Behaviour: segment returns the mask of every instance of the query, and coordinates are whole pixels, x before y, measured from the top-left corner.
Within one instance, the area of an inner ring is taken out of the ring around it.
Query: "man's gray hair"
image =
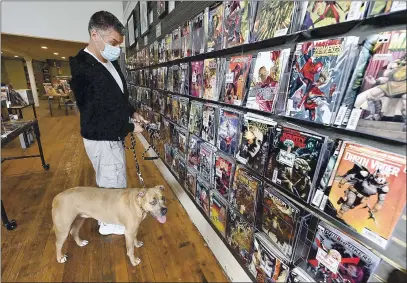
[[[101,11],[94,13],[90,19],[88,27],[88,31],[90,35],[92,30],[100,30],[105,31],[111,28],[117,32],[122,35],[125,35],[125,28],[121,22],[111,13],[106,11]]]

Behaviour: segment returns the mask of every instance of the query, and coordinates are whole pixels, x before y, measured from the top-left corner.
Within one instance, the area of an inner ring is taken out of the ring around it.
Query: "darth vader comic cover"
[[[203,106],[202,119],[202,125],[201,138],[212,145],[216,145],[216,139],[217,119],[217,115],[218,107],[214,105],[210,104],[206,104]]]
[[[312,192],[311,189],[318,174],[318,165],[325,142],[325,137],[323,136],[278,125],[276,129],[271,148],[267,167],[265,173],[265,177],[269,179],[276,186],[285,190],[289,193],[307,202]]]
[[[217,149],[207,143],[202,143],[200,146],[200,164],[199,168],[200,174],[203,180],[211,184],[213,183],[213,174],[214,162],[213,155],[216,150]]]
[[[191,22],[192,21],[186,21],[182,26],[181,38],[182,50],[182,57],[185,58],[190,57],[192,53],[192,32],[191,27],[192,29]]]
[[[238,149],[240,136],[241,126],[241,113],[230,110],[220,109],[219,112],[219,121],[218,130],[217,145],[218,149],[229,155],[234,156]]]
[[[213,191],[211,191],[210,204],[210,218],[212,223],[223,237],[225,237],[226,228],[227,214],[227,207],[228,209],[227,203],[217,192]]]
[[[182,127],[186,129],[188,129],[189,115],[189,99],[184,97],[179,97],[178,102],[179,100],[179,119],[178,124]]]
[[[209,52],[219,50],[222,48],[223,26],[223,14],[224,8],[223,4],[220,4],[215,7],[214,7],[209,10],[208,19],[208,25],[207,48],[207,52]]]
[[[188,126],[189,132],[200,137],[202,125],[202,121],[203,103],[198,102],[196,101],[192,101],[190,107],[189,123]]]
[[[195,199],[196,203],[200,206],[208,217],[210,217],[210,185],[199,177],[197,177],[196,191],[195,195]]]
[[[190,91],[190,95],[194,97],[202,98],[203,94],[203,72],[204,62],[202,61],[194,61],[196,62],[191,62],[191,80]]]
[[[242,1],[225,1],[224,20],[224,47],[228,48],[246,43],[248,42],[249,38],[249,8],[249,1],[246,0]]]
[[[205,53],[205,36],[204,17],[204,13],[202,12],[193,19],[192,24],[192,55],[194,56]]]
[[[196,136],[191,134],[189,138],[188,151],[188,156],[187,161],[188,159],[188,165],[195,169],[195,170],[199,171],[200,157],[200,146],[202,142],[202,140]]]
[[[190,95],[189,89],[190,85],[190,68],[189,63],[181,63],[180,66],[180,88],[179,93],[185,95]]]
[[[185,189],[193,196],[195,196],[196,192],[196,184],[198,172],[193,168],[188,166],[186,178],[185,183]]]
[[[233,174],[234,176],[235,161],[231,158],[219,152],[218,151],[215,155],[215,190],[225,199],[229,202],[230,189],[232,184]]]

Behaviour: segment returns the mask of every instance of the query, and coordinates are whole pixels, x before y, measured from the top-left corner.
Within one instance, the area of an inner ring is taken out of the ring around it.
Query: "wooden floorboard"
[[[55,261],[55,237],[52,230],[51,205],[53,197],[60,192],[74,186],[95,186],[95,178],[92,166],[86,155],[79,132],[79,117],[72,113],[65,117],[63,109],[54,108],[54,117],[49,117],[46,102],[41,101],[41,107],[37,109],[43,147],[46,160],[51,166],[50,171],[44,171],[41,165],[40,159],[29,159],[3,162],[2,166],[1,193],[9,218],[17,220],[18,228],[14,231],[7,231],[3,226],[1,232],[2,258],[1,262],[2,282],[224,282],[228,281],[217,261],[161,174],[152,162],[140,160],[141,169],[147,186],[153,186],[164,183],[166,189],[164,193],[168,201],[168,221],[164,226],[149,216],[143,221],[138,238],[144,242],[144,246],[135,250],[135,255],[141,259],[141,264],[136,267],[131,265],[126,254],[124,236],[100,236],[96,220],[87,219],[80,233],[82,238],[89,240],[89,245],[83,248],[78,247],[70,236],[63,247],[69,257],[67,263],[61,265]],[[35,154],[39,151],[36,144],[25,150],[21,149],[19,141],[16,140],[2,149],[2,157]],[[127,152],[128,185],[135,188],[140,186],[135,170],[131,152]],[[26,119],[33,116],[29,108],[23,112]],[[139,142],[137,153],[141,157],[142,147]]]

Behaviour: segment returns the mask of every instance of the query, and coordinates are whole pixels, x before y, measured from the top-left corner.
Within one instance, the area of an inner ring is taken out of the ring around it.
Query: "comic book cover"
[[[150,44],[149,49],[149,60],[150,64],[154,64],[154,44]]]
[[[177,150],[179,145],[179,137],[178,139],[179,131],[179,127],[175,125],[177,124],[172,124],[171,129],[171,134],[170,138],[171,144],[174,150]]]
[[[227,65],[227,61],[226,58],[216,58],[217,60],[216,82],[217,89],[216,90],[216,95],[214,98],[214,100],[218,101],[222,94],[225,87],[225,81]]]
[[[370,278],[373,274],[377,266],[380,262],[380,258],[363,246],[347,236],[347,235],[323,222],[318,225],[316,236],[311,246],[307,261],[301,267],[317,282],[355,282],[362,283],[371,282]]]
[[[262,231],[268,236],[273,245],[279,249],[287,258],[291,258],[294,250],[297,228],[298,219],[300,210],[290,202],[273,187],[271,185],[267,184],[263,194],[263,203],[261,227]]]
[[[254,229],[250,222],[245,220],[238,212],[229,207],[227,212],[228,216],[227,218],[226,233],[226,239],[234,254],[238,256],[245,265],[250,259],[250,254],[251,246],[253,238]]]
[[[171,146],[172,145],[166,143],[165,145],[164,143],[165,154],[165,156],[164,160],[167,165],[167,166],[171,167],[173,160],[173,150]]]
[[[346,37],[306,42],[297,44],[295,54],[294,62],[289,85],[286,115],[300,119],[330,125],[332,119],[338,108],[338,102],[341,98],[350,73],[347,70],[351,60],[350,53],[353,46],[357,44],[358,37]]]
[[[154,69],[152,69],[152,79],[153,77],[152,88],[154,89],[158,88],[158,69],[156,68]]]
[[[335,172],[331,177],[325,196],[322,202],[327,204],[320,206],[328,214],[344,222],[363,236],[380,246],[384,249],[388,242],[406,203],[406,192],[405,188],[406,180],[406,161],[405,157],[378,149],[346,141],[343,144],[335,166]]]
[[[219,108],[214,105],[210,104],[206,104],[203,106],[202,119],[202,125],[201,138],[207,142],[215,146],[216,140],[217,118],[217,109]]]
[[[192,100],[190,107],[189,123],[188,126],[189,132],[200,137],[202,125],[202,120],[203,104],[199,102],[193,101]]]
[[[178,96],[172,96],[172,110],[171,119],[174,123],[178,123],[179,117],[179,105]]]
[[[366,38],[360,53],[358,61],[350,83],[343,100],[342,105],[347,108],[345,116],[342,121],[342,125],[347,125],[347,128],[353,130],[374,135],[380,135],[397,140],[401,140],[406,141],[406,55],[406,29],[400,30],[389,31],[373,34]],[[360,114],[355,116],[356,112]]]
[[[179,182],[180,184],[184,184],[186,182],[187,174],[187,168],[185,160],[182,158],[179,159],[178,168],[178,174]]]
[[[153,90],[152,93],[152,104],[151,106],[153,111],[155,112],[159,112],[159,92],[155,90]]]
[[[181,159],[180,155],[178,154],[178,150],[174,147],[172,147],[173,156],[172,163],[170,167],[172,171],[177,178],[179,178],[179,163]]]
[[[312,185],[318,175],[318,165],[325,142],[325,137],[323,136],[278,125],[276,128],[271,147],[268,164],[265,173],[265,177],[269,179],[276,186],[285,190],[295,196],[302,199],[307,202],[311,194]]]
[[[180,66],[181,75],[180,76],[181,81],[179,93],[184,95],[188,95],[190,94],[189,90],[190,82],[190,70],[189,63],[181,63]]]
[[[200,163],[199,167],[201,178],[210,184],[214,183],[213,182],[213,171],[214,164],[213,155],[216,149],[210,145],[206,143],[202,143],[200,146]]]
[[[254,173],[248,170],[241,165],[237,165],[232,186],[232,190],[230,194],[230,201],[233,207],[235,207],[250,223],[254,223],[256,214],[257,192],[261,188],[262,182],[261,180],[254,176]]]
[[[204,88],[203,97],[204,99],[213,100],[218,100],[218,96],[217,77],[217,58],[213,58],[211,59],[205,59],[204,62],[203,83],[203,90]]]
[[[308,275],[303,269],[298,267],[294,267],[290,272],[288,280],[288,282],[315,282],[313,278]]]
[[[248,113],[244,115],[244,120],[242,128],[242,132],[239,149],[236,155],[236,160],[252,169],[259,174],[262,175],[266,166],[271,135],[277,123],[272,119]]]
[[[172,34],[169,34],[165,36],[165,40],[166,56],[166,61],[172,61],[172,52],[173,54],[172,47]]]
[[[172,120],[172,96],[170,94],[166,94],[166,102],[165,111],[165,115],[167,118]]]
[[[193,19],[192,26],[192,55],[194,56],[205,53],[205,38],[204,17],[204,13],[202,12]]]
[[[180,76],[181,76],[180,66],[178,65],[174,65],[172,66],[173,80],[173,92],[179,92],[181,85],[181,80]]]
[[[159,113],[164,116],[165,116],[166,97],[165,96],[163,93],[159,93],[158,97],[159,103],[158,101],[159,105]]]
[[[174,79],[173,70],[173,66],[169,66],[167,69],[167,73],[166,90],[172,92],[174,91]]]
[[[267,112],[273,112],[275,101],[281,91],[285,91],[285,89],[280,88],[281,84],[280,83],[283,73],[286,68],[290,54],[290,48],[287,49],[267,51],[258,53],[256,58],[247,98],[246,107]]]
[[[183,58],[190,57],[192,53],[192,41],[191,22],[189,21],[187,21],[183,24],[182,29],[181,39],[182,49],[182,56]]]
[[[163,139],[165,143],[171,144],[171,134],[173,125],[168,119],[164,118],[163,119],[163,125],[161,134]]]
[[[239,135],[241,130],[241,113],[230,110],[220,109],[219,114],[218,134],[217,141],[217,148],[229,155],[234,156],[238,149],[240,137]]]
[[[165,67],[167,66],[163,67],[162,66],[163,72],[163,77],[164,85],[163,89],[167,89],[168,79],[168,69],[171,67]]]
[[[219,50],[222,48],[223,26],[223,11],[224,9],[223,4],[219,4],[219,5],[209,10],[208,30],[207,47],[207,52],[216,51],[214,50]]]
[[[210,196],[210,185],[203,180],[201,178],[197,177],[196,191],[195,198],[196,202],[203,210],[208,217],[210,216],[210,200],[209,202]]]
[[[142,101],[146,106],[151,107],[151,101],[152,103],[151,94],[151,89],[147,88],[143,88],[144,97],[144,101]]]
[[[234,173],[235,161],[231,158],[227,157],[227,156],[217,152],[215,155],[215,188],[218,193],[224,198],[229,201],[230,190]]]
[[[182,127],[186,129],[188,129],[189,115],[189,99],[184,97],[179,97],[179,119],[178,124]]]
[[[369,12],[369,16],[374,16],[391,12],[393,12],[406,9],[406,2],[404,1],[373,1],[370,3]]]
[[[282,259],[278,252],[275,250],[270,242],[263,233],[255,233],[253,239],[253,244],[249,259],[247,265],[250,271],[256,279],[256,282],[287,282],[287,277],[288,279],[290,268],[289,270],[288,262],[284,259]]]
[[[200,146],[202,142],[203,141],[199,138],[193,135],[190,135],[189,139],[188,150],[188,156],[187,161],[188,159],[188,165],[198,171],[199,171],[200,157]]]
[[[154,64],[158,64],[159,60],[159,44],[156,40],[154,43]]]
[[[179,127],[178,126],[177,132],[178,130],[178,145],[177,150],[178,148],[178,153],[182,159],[186,159],[187,155],[188,136],[188,132],[185,130]]]
[[[202,98],[203,94],[203,68],[204,62],[202,61],[194,61],[196,62],[191,62],[191,80],[190,95],[194,97]]]
[[[159,55],[159,63],[163,63],[167,61],[166,50],[166,41],[164,37],[160,42],[159,45],[158,49]]]
[[[249,1],[245,0],[243,1],[225,1],[224,22],[224,48],[228,48],[246,43],[248,42],[249,36]]]
[[[226,229],[227,213],[227,208],[228,208],[227,204],[224,200],[217,192],[213,191],[211,191],[210,204],[210,218],[212,223],[217,229],[224,238],[225,236]]]
[[[241,55],[232,57],[229,64],[226,76],[226,86],[224,92],[223,102],[230,104],[238,105],[242,105],[245,97],[246,91],[246,84],[250,70],[252,55]]]
[[[175,60],[181,58],[181,51],[182,53],[181,46],[181,32],[180,28],[176,28],[172,33],[172,60]]]
[[[158,72],[157,77],[157,88],[163,90],[164,88],[164,81],[163,68],[159,67],[157,71]]]
[[[196,194],[196,181],[198,172],[193,168],[188,166],[186,178],[185,185],[186,190],[193,196],[197,195]]]

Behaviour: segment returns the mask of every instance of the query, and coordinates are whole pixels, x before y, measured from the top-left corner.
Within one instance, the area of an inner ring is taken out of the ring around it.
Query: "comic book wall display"
[[[190,95],[194,97],[202,98],[203,94],[203,72],[204,62],[202,61],[194,61],[196,62],[191,62],[191,80]]]
[[[267,51],[265,52],[259,52],[256,57],[246,103],[246,107],[267,112],[272,112],[277,98],[280,92],[285,91],[284,89],[280,88],[280,83],[284,70],[286,70],[287,65],[290,54],[290,50],[288,47],[287,49]]]
[[[215,100],[217,101],[219,96],[217,82],[217,58],[214,58],[210,59],[205,59],[204,61],[203,82],[203,96],[202,98],[210,100]]]
[[[307,202],[312,192],[311,189],[318,175],[321,152],[325,146],[325,141],[326,137],[308,132],[302,131],[295,129],[278,125],[275,132],[269,156],[268,164],[265,173],[265,177],[269,179],[273,184],[282,189]]]
[[[190,105],[189,125],[188,126],[189,132],[200,137],[202,125],[202,120],[203,104],[199,102],[195,101],[192,101]]]
[[[214,152],[217,150],[213,146],[207,143],[201,143],[200,148],[200,160],[199,169],[201,178],[210,184],[214,183],[213,182],[213,178],[214,158]]]
[[[188,166],[186,178],[185,185],[185,187],[189,193],[193,196],[197,195],[196,194],[196,181],[198,173],[194,168]]]
[[[217,146],[220,150],[229,155],[234,156],[238,149],[240,137],[241,125],[241,113],[232,110],[224,109],[220,109],[219,112],[218,135],[217,140]]]
[[[232,180],[234,173],[235,165],[235,161],[231,158],[219,152],[214,153],[215,163],[215,173],[214,171],[215,179],[215,189],[224,199],[229,200],[230,190],[232,184]]]
[[[295,56],[288,92],[288,97],[286,111],[286,115],[300,119],[330,125],[339,105],[340,100],[344,91],[350,75],[350,70],[355,60],[355,47],[358,41],[358,37],[345,37],[299,43],[296,47]]]
[[[193,135],[190,135],[189,137],[188,152],[188,156],[187,161],[188,159],[188,165],[192,167],[193,169],[198,170],[199,170],[200,158],[200,146],[202,142],[203,141],[199,138]]]
[[[223,102],[230,104],[238,105],[242,105],[243,101],[245,97],[246,89],[246,84],[250,70],[251,63],[252,59],[252,55],[241,55],[232,57],[229,63],[225,81],[226,85],[223,96]]]
[[[286,282],[289,275],[290,270],[288,265],[286,261],[282,259],[276,251],[272,247],[265,235],[261,233],[255,233],[253,239],[253,245],[250,257],[247,265],[250,271],[256,279],[257,282]]]
[[[189,63],[181,63],[180,66],[180,73],[181,71],[180,80],[181,80],[179,93],[184,95],[188,95],[190,94],[189,90],[190,84],[190,68]]]
[[[182,49],[181,48],[181,32],[180,28],[176,28],[172,33],[172,60],[175,60],[181,58]]]
[[[178,98],[179,104],[179,117],[178,124],[182,127],[186,129],[188,129],[189,117],[189,99],[184,97],[180,97]]]
[[[228,48],[246,43],[248,42],[250,29],[249,28],[249,11],[250,13],[249,1],[245,0],[246,1],[226,1],[224,5],[225,5],[224,14],[224,48]]]
[[[190,57],[192,53],[192,32],[191,27],[192,29],[191,22],[192,21],[187,21],[183,24],[182,28],[181,35],[182,54],[181,54],[183,58]]]
[[[202,114],[202,125],[201,138],[212,145],[216,145],[216,138],[217,122],[218,108],[216,105],[210,104],[204,104]]]
[[[383,248],[385,248],[388,242],[406,203],[406,192],[405,188],[406,180],[406,161],[405,157],[378,149],[350,142],[345,141],[339,154],[335,168],[331,177],[320,207],[328,214],[342,221],[362,235]]]
[[[204,13],[202,12],[193,19],[192,24],[192,55],[194,56],[205,53],[205,34],[204,17]]]
[[[242,128],[242,132],[239,149],[236,155],[236,160],[245,165],[251,168],[262,176],[267,163],[267,159],[269,151],[269,147],[271,135],[277,124],[274,120],[248,112],[244,117]]]
[[[245,264],[250,260],[250,252],[253,239],[254,227],[247,221],[236,211],[229,207],[228,212],[227,222],[226,229],[226,239],[233,252],[240,257],[241,261]]]
[[[228,208],[227,204],[223,198],[216,192],[215,191],[211,191],[210,202],[210,217],[211,221],[213,224],[223,237],[225,237],[226,230],[227,212],[227,208]]]
[[[214,50],[219,50],[222,48],[223,26],[223,14],[224,8],[223,4],[220,4],[210,9],[208,15],[208,25],[207,48],[207,52],[216,51]]]
[[[210,214],[210,185],[199,177],[197,177],[196,191],[195,198],[197,204],[204,210],[205,213],[209,218]]]
[[[335,280],[343,282],[358,282],[362,283],[371,282],[370,279],[381,259],[364,247],[341,232],[323,222],[319,223],[316,235],[311,247],[306,264],[303,264],[302,269],[317,282],[334,282]]]
[[[187,145],[188,147],[188,132],[180,127],[177,128],[178,134],[178,143],[177,150],[178,148],[178,153],[182,159],[186,159],[188,150]]]
[[[261,180],[254,176],[254,173],[248,170],[241,165],[236,165],[235,175],[233,181],[232,190],[230,194],[230,202],[250,223],[254,223],[256,214],[256,210],[257,196],[258,192],[261,188],[262,184]]]

